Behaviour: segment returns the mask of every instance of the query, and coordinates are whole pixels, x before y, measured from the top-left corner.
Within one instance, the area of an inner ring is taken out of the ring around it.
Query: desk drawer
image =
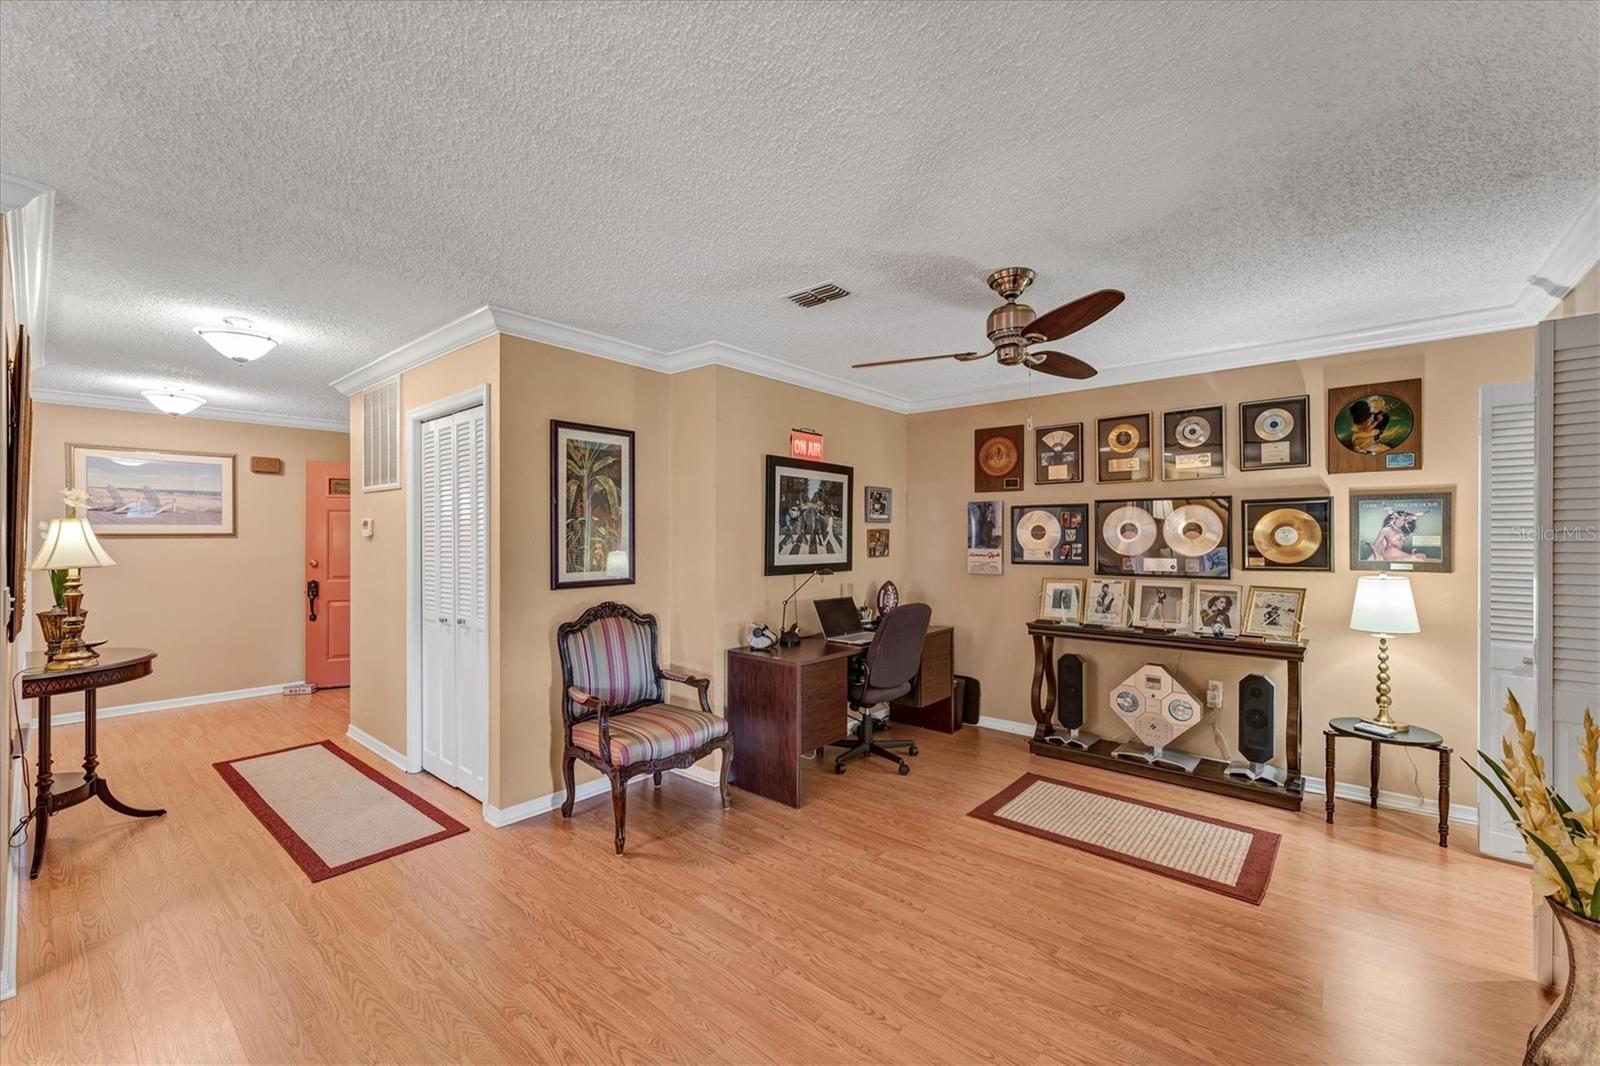
[[[801,672],[799,751],[805,752],[842,738],[845,732],[848,701],[846,659],[807,664]]]

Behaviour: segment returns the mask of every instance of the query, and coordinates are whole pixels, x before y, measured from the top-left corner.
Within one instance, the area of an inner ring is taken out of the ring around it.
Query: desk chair
[[[847,698],[851,712],[859,714],[860,722],[854,734],[830,745],[849,748],[835,759],[835,772],[843,774],[847,759],[876,755],[897,763],[900,775],[908,774],[911,766],[889,749],[905,749],[914,757],[918,752],[915,743],[909,740],[873,740],[879,727],[870,710],[873,706],[899,698],[909,692],[920,668],[923,647],[931,617],[931,609],[926,603],[903,604],[882,617],[873,640],[850,679]]]

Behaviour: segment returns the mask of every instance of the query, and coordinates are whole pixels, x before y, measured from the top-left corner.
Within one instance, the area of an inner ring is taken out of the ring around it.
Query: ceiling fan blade
[[[940,355],[876,361],[856,364],[851,365],[854,369],[949,359],[968,360],[979,357],[980,353],[972,352],[963,352]]]
[[[1070,379],[1085,379],[1095,376],[1097,372],[1094,367],[1075,357],[1056,351],[1035,351],[1027,353],[1028,365],[1033,369],[1040,372]]]
[[[1027,329],[1027,335],[1047,341],[1053,341],[1071,334],[1088,326],[1118,306],[1125,298],[1125,293],[1112,289],[1103,289],[1063,305],[1037,318]]]

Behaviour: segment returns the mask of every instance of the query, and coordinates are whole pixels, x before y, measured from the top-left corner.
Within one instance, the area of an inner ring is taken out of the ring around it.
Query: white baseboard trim
[[[1426,816],[1437,821],[1438,807],[1436,799],[1419,799],[1413,795],[1380,789],[1379,808]],[[981,716],[977,724],[982,728],[1031,737],[1034,732],[1034,726],[1001,718]],[[1367,786],[1346,782],[1339,782],[1334,793],[1337,799],[1358,801],[1364,804],[1370,800]],[[1474,825],[1479,821],[1476,805],[1451,804],[1449,817],[1452,822]],[[1319,777],[1308,777],[1303,780],[1305,795],[1325,796],[1324,780]]]
[[[347,737],[405,772],[409,772],[404,754],[378,740],[354,725],[350,725],[347,730]]]
[[[19,923],[19,898],[22,866],[27,860],[29,847],[8,848],[3,875],[6,881],[6,900],[3,931],[3,955],[0,959],[0,1002],[17,995],[16,966]],[[20,809],[26,804],[22,774],[16,771],[18,760],[10,759],[7,771],[10,779],[11,800],[7,810],[11,821],[5,828],[8,834],[15,823]]]
[[[565,790],[564,789],[506,808],[497,808],[487,803],[483,804],[483,817],[491,827],[500,828],[525,820],[543,815],[559,808],[565,800]],[[576,799],[580,801],[609,792],[610,784],[608,778],[601,777],[576,785]]]
[[[672,770],[671,772],[703,786],[718,788],[720,784],[720,772],[695,765],[689,767]]]
[[[287,681],[258,687],[201,694],[109,707],[100,707],[97,711],[97,719],[135,715],[157,711],[276,695],[281,695],[285,686],[304,682]],[[52,713],[51,720],[53,725],[71,724],[82,721],[83,717],[81,710],[59,714]],[[30,729],[38,726],[36,717],[29,722]]]

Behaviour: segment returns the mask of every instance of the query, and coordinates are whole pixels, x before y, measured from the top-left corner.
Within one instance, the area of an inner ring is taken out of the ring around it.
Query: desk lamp
[[[1379,642],[1376,699],[1377,714],[1373,717],[1363,717],[1363,722],[1397,732],[1407,732],[1410,726],[1395,721],[1390,715],[1390,687],[1388,638],[1395,635],[1420,633],[1420,627],[1409,578],[1385,573],[1360,577],[1358,581],[1350,621],[1350,629],[1376,634]]]
[[[67,570],[63,602],[67,615],[61,622],[62,638],[59,648],[47,661],[46,669],[54,672],[95,665],[99,656],[83,644],[82,635],[86,622],[82,609],[83,593],[80,575],[81,568],[117,565],[97,540],[86,517],[64,517],[50,520],[40,548],[30,567],[34,571]]]
[[[831,568],[824,567],[814,571],[783,601],[780,622],[780,635],[779,642],[780,646],[788,647],[797,645],[800,641],[798,633],[798,617],[793,626],[785,626],[788,605],[809,582],[817,576],[828,577],[833,576],[834,572]]]

